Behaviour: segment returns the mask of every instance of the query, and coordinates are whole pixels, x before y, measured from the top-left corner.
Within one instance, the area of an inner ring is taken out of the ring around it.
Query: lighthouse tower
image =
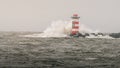
[[[80,21],[79,23],[80,16],[79,18],[78,14],[73,14],[72,18],[71,16],[72,20],[72,27],[71,34],[69,35],[74,36],[79,34],[79,27]]]

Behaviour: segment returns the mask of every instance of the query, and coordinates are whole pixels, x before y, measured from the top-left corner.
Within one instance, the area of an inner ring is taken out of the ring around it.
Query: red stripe
[[[72,34],[74,34],[78,33],[78,31],[72,31]]]
[[[73,21],[73,24],[79,24],[79,22],[77,22]]]
[[[74,26],[73,29],[79,29],[79,26]]]

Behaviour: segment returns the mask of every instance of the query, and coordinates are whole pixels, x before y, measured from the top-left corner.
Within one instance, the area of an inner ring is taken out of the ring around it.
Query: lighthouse
[[[71,16],[72,20],[72,28],[70,36],[78,36],[79,32],[79,27],[80,21],[79,23],[80,16],[79,18],[78,14],[73,14],[72,18]]]

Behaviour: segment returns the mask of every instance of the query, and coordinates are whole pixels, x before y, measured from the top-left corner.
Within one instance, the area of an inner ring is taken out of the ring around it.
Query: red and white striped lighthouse
[[[72,18],[71,16],[72,20],[72,28],[71,35],[77,35],[79,32],[79,27],[80,21],[79,23],[80,16],[79,18],[78,14],[73,14]]]

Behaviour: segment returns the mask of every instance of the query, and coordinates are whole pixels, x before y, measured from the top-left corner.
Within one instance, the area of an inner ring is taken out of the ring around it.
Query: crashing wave
[[[72,23],[71,22],[73,21],[56,21],[52,22],[52,24],[44,31],[42,32],[44,33],[39,34],[25,35],[25,37],[69,37],[70,33],[72,29]],[[100,33],[100,31],[96,30],[95,31],[87,27],[83,24],[80,24],[80,29],[79,30],[80,34],[79,32],[79,37],[92,38],[113,38],[111,36],[103,34],[104,33]]]

